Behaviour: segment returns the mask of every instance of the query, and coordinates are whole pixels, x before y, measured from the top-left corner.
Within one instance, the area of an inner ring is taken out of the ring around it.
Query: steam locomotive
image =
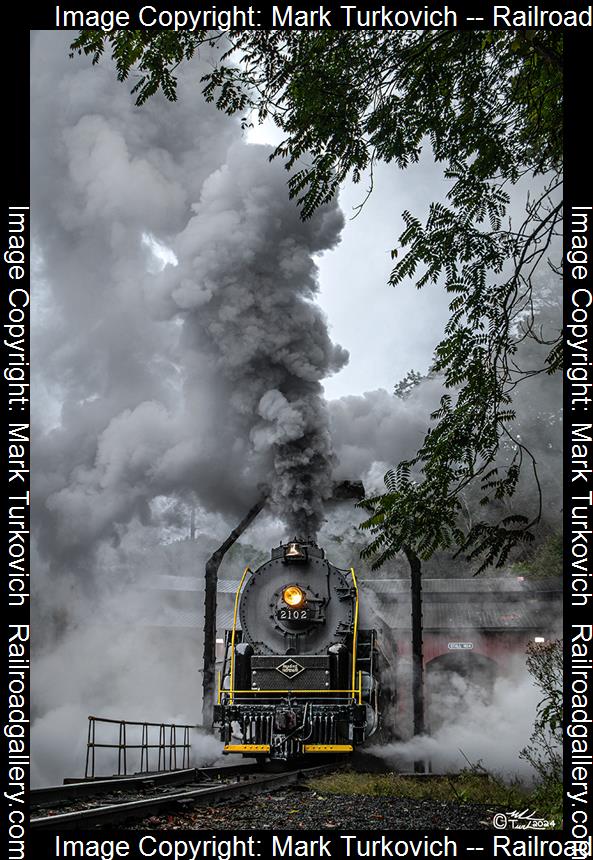
[[[359,591],[354,570],[343,570],[330,563],[315,542],[295,539],[272,549],[271,558],[254,571],[246,568],[236,593],[232,629],[225,632],[225,652],[218,685],[218,697],[214,712],[214,723],[224,744],[224,752],[286,761],[311,753],[348,754],[379,730],[387,687],[381,683],[388,662],[379,647],[377,632],[360,625]]]

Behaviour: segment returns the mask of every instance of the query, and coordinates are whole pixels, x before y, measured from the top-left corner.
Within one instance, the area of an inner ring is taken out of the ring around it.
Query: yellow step
[[[224,748],[224,752],[243,752],[266,753],[270,752],[270,744],[227,744]]]

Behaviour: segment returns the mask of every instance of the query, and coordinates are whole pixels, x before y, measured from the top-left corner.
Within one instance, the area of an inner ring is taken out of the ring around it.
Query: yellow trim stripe
[[[224,752],[257,752],[264,753],[270,751],[270,744],[228,744],[224,746]]]
[[[244,571],[235,596],[231,642],[229,701],[233,704],[235,693],[300,693],[317,693],[348,692],[354,698],[358,692],[359,703],[361,699],[361,687],[356,690],[356,663],[359,607],[359,596],[357,582],[354,568],[350,568],[355,594],[355,606],[352,653],[352,685],[350,690],[336,690],[332,691],[326,690],[235,690],[234,683],[235,642],[238,607],[240,594],[247,574],[252,572],[248,565]]]
[[[252,572],[248,565],[244,571],[237,590],[235,597],[231,643],[230,677],[229,688],[230,701],[232,704],[234,696],[234,659],[235,645],[236,627],[239,598],[240,593],[247,574]]]
[[[283,694],[287,693],[294,694],[311,693],[320,694],[345,693],[352,695],[353,691],[350,689],[337,690],[323,689],[319,690],[309,689],[298,689],[284,690],[278,689],[270,690],[255,688],[247,690],[236,690],[232,691],[236,694],[247,694],[274,693]],[[360,694],[361,690],[354,690],[354,693]]]
[[[302,750],[306,753],[339,752],[353,752],[353,746],[350,744],[305,744]]]
[[[354,569],[353,566],[350,570],[355,591],[355,604],[354,627],[353,634],[352,657],[352,685],[351,692],[353,699],[356,692],[356,662],[357,646],[358,624],[359,603],[359,599],[357,583]]]

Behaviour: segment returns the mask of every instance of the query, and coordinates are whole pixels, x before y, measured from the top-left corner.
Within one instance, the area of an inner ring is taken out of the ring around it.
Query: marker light
[[[303,603],[304,599],[303,591],[297,585],[292,585],[285,588],[282,596],[285,603],[291,607],[298,607]]]

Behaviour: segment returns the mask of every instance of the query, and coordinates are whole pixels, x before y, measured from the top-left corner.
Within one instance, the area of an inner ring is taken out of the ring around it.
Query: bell
[[[286,550],[285,557],[289,559],[292,558],[303,558],[303,552],[298,543],[292,543],[288,545],[288,549]]]
[[[291,564],[295,562],[302,562],[307,561],[307,550],[295,539],[287,545],[284,551],[284,564]]]

